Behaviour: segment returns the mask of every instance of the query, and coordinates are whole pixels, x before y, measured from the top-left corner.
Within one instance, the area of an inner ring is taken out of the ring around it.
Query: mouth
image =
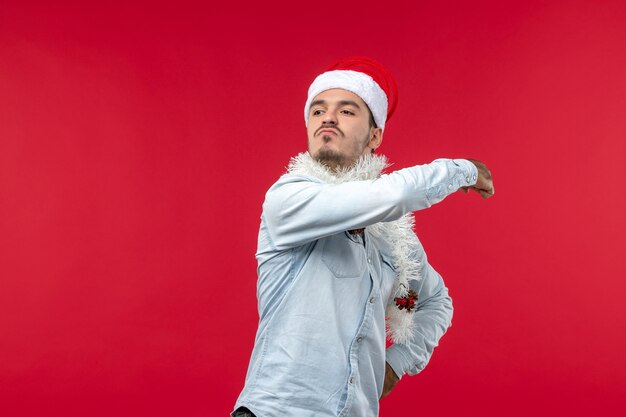
[[[318,132],[318,135],[324,135],[333,134],[337,136],[339,134],[334,129],[330,129],[326,128],[321,130]]]

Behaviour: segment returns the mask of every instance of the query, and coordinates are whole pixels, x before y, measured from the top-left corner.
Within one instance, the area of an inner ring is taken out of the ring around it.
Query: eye
[[[347,109],[343,109],[341,112],[344,114],[352,115],[356,114],[352,111]]]
[[[312,114],[312,115],[316,116],[321,114],[322,112],[322,110],[318,109],[317,109],[313,111]]]

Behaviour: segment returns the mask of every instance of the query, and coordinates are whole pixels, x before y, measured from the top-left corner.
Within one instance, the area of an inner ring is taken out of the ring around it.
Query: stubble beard
[[[354,161],[350,161],[347,157],[334,150],[328,149],[320,149],[314,158],[318,162],[326,166],[333,171],[337,171],[343,168],[349,167],[354,164]]]
[[[359,159],[363,149],[355,148],[355,157],[350,157],[333,149],[321,148],[313,158],[313,159],[329,168],[331,170],[336,172],[340,170],[351,168],[357,161]],[[327,136],[323,137],[325,142],[331,140],[331,138]],[[360,143],[367,143],[365,139]]]

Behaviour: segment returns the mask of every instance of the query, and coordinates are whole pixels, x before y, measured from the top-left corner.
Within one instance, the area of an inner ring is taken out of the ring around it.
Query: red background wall
[[[83,6],[82,2],[36,3],[1,1],[0,6],[0,411],[4,416],[226,416],[242,386],[256,328],[255,267],[256,236],[264,192],[283,171],[289,157],[306,148],[302,108],[310,81],[336,59],[353,53],[379,58],[394,73],[400,88],[399,108],[387,128],[382,149],[399,168],[443,157],[473,157],[487,162],[495,177],[496,195],[491,201],[459,193],[416,215],[418,232],[433,265],[443,274],[455,303],[454,323],[423,374],[405,379],[381,405],[381,415],[580,416],[621,416],[626,405],[625,209],[626,67],[626,7],[624,1],[533,1],[411,2],[395,4],[316,3],[286,6],[173,2],[106,2],[107,6]]]

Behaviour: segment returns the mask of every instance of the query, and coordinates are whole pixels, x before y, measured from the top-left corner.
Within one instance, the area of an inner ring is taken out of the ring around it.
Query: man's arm
[[[410,287],[418,293],[418,303],[414,315],[415,331],[412,340],[406,344],[394,344],[387,349],[386,370],[382,398],[390,393],[404,374],[414,375],[425,368],[439,340],[450,326],[453,313],[452,302],[442,278],[427,261],[425,253],[421,261],[425,267],[422,273],[422,279],[419,283],[412,282]],[[485,164],[479,161],[469,159],[477,168],[477,181],[474,185],[461,187],[462,191],[466,193],[473,189],[484,198],[488,198],[494,195],[494,188],[491,174]]]
[[[478,174],[477,180],[475,184],[471,186],[465,186],[460,188],[464,193],[468,193],[470,189],[475,191],[481,195],[485,199],[490,197],[494,195],[495,191],[494,187],[491,173],[485,164],[480,161],[472,159],[466,159],[471,162],[476,166]]]
[[[301,245],[307,242],[347,230],[365,227],[378,222],[386,222],[396,220],[406,213],[430,207],[461,187],[475,185],[478,178],[478,172],[474,163],[461,159],[438,159],[431,163],[395,171],[374,180],[345,182],[340,184],[326,184],[312,177],[297,175],[285,175],[268,191],[263,208],[263,219],[275,249],[282,250]]]
[[[387,362],[386,364],[385,377],[384,382],[382,396],[381,394],[381,399],[387,396],[396,386],[400,379],[396,374],[392,367]]]
[[[441,277],[424,258],[422,276],[420,281],[412,281],[410,285],[418,294],[418,303],[413,317],[415,328],[412,339],[406,344],[394,344],[387,349],[386,361],[396,375],[386,375],[389,381],[386,391],[384,388],[383,396],[391,390],[399,378],[406,374],[415,375],[424,369],[428,363],[439,341],[451,324],[453,312],[452,301]]]

